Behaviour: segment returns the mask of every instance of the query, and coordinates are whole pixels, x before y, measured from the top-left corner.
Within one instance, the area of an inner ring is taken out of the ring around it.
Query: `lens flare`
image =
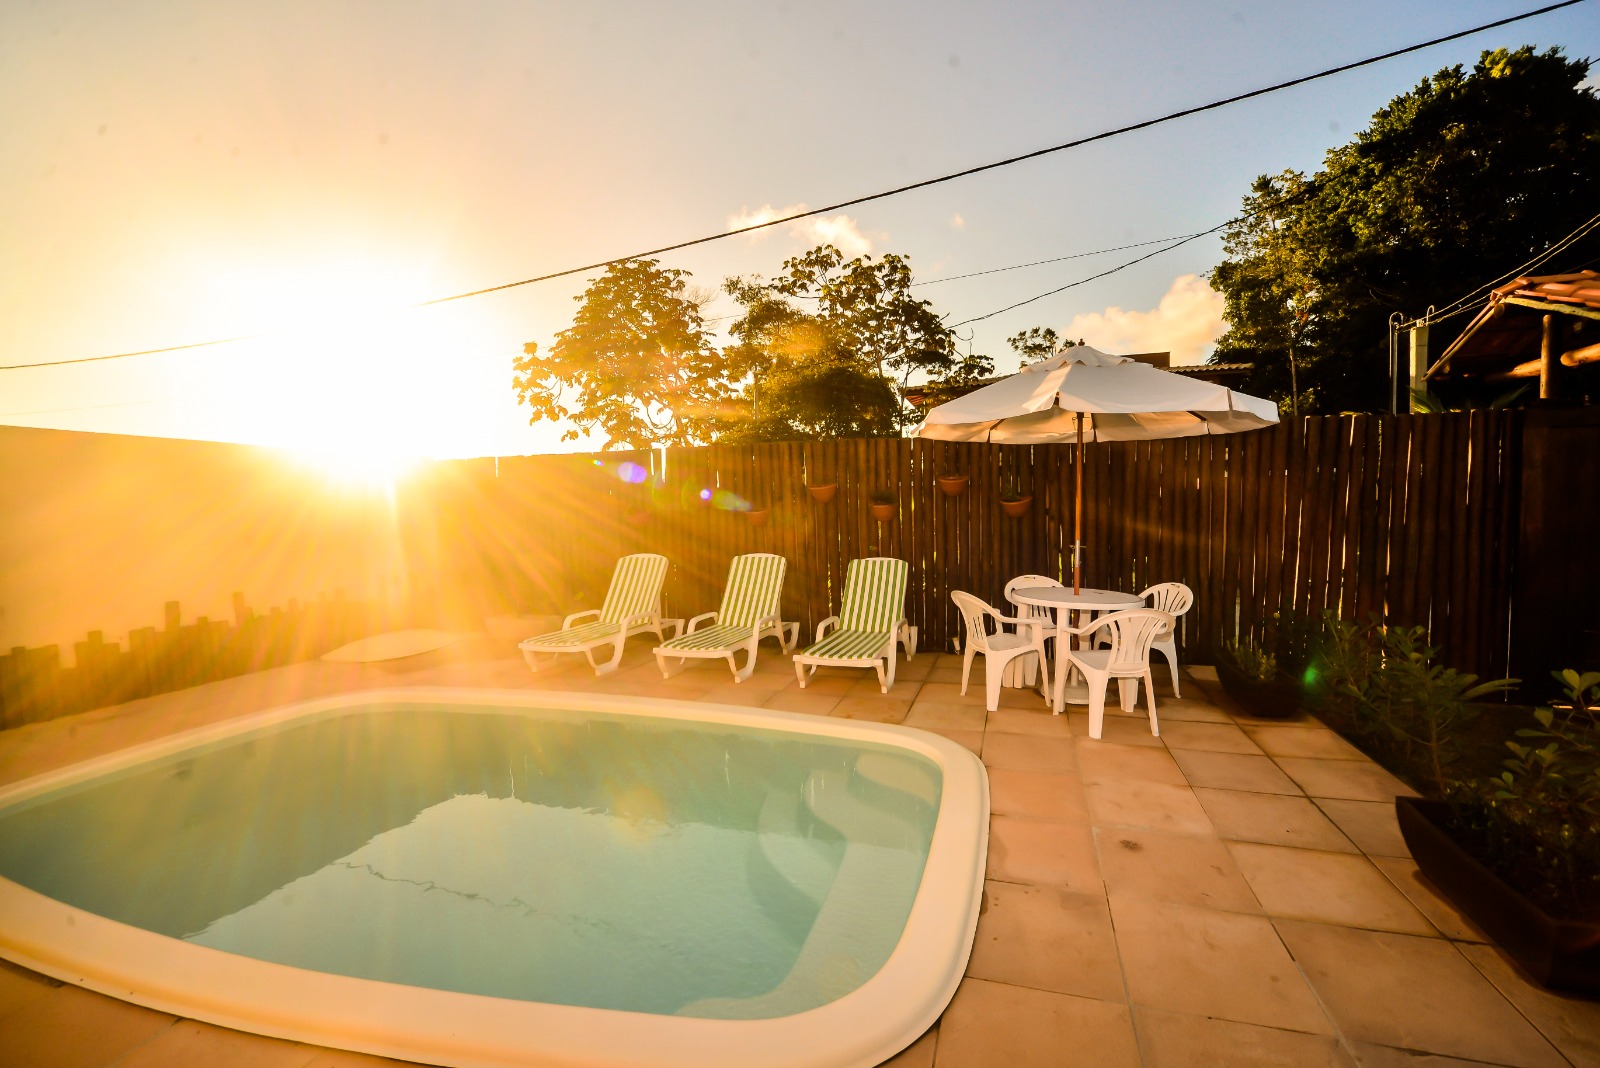
[[[713,507],[726,511],[748,511],[750,507],[749,501],[727,490],[718,490],[710,497]]]
[[[712,500],[713,494],[712,489],[704,488],[700,490],[698,495],[700,500],[708,502]]]
[[[649,476],[648,470],[637,464],[630,462],[624,462],[617,467],[617,476],[624,482],[632,484],[640,484],[646,481]]]

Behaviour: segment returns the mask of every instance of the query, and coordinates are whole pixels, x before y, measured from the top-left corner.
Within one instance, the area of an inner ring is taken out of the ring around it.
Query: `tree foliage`
[[[704,439],[728,393],[725,362],[706,334],[698,304],[688,296],[686,271],[661,268],[655,259],[632,259],[613,264],[577,298],[581,305],[572,326],[558,334],[548,354],[540,356],[537,343],[528,343],[515,363],[514,389],[531,410],[531,420],[569,421],[562,440],[576,439],[582,432],[598,429],[609,438],[606,447],[690,444]]]
[[[1589,62],[1526,48],[1485,52],[1469,74],[1459,66],[1446,68],[1381,109],[1351,143],[1329,151],[1322,169],[1309,176],[1293,171],[1258,178],[1245,202],[1245,215],[1225,233],[1225,258],[1212,274],[1212,286],[1224,295],[1227,330],[1217,345],[1216,362],[1253,361],[1257,368],[1246,389],[1285,400],[1293,396],[1301,412],[1379,409],[1387,404],[1387,322],[1392,311],[1417,318],[1431,305],[1440,308],[1542,253],[1590,218],[1600,200],[1600,98],[1583,84]],[[1547,273],[1571,269],[1597,252],[1594,239],[1545,266]],[[1433,328],[1432,351],[1441,352],[1471,317],[1464,314]]]

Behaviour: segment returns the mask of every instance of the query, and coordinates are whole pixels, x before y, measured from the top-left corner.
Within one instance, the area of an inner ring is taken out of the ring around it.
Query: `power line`
[[[928,285],[1004,272],[1084,258],[1135,248],[1177,240],[1177,236],[1162,238],[1087,252],[1073,254],[1015,265],[976,271],[958,275],[922,281],[912,281],[911,286]]]
[[[422,302],[415,307],[426,307],[470,298],[601,269],[631,259],[648,258],[900,195],[1134,132],[1319,80],[1579,4],[1587,0],[1561,0],[1552,4],[1293,79],[1011,157],[805,211],[606,260]],[[245,339],[232,338],[94,357],[3,366],[0,370],[13,370],[109,360],[227,344]]]
[[[1166,246],[1094,275],[1071,282],[1067,284],[996,310],[955,323],[951,329],[985,320],[1067,290],[1116,273],[1222,229],[1236,222],[1236,218],[1228,220],[1209,229],[1182,238]]]
[[[1493,280],[1483,284],[1449,304],[1442,310],[1428,317],[1429,323],[1436,323],[1470,310],[1470,303],[1487,291],[1511,279],[1519,277],[1531,269],[1543,264],[1562,252],[1600,226],[1600,213],[1579,226],[1579,227],[1528,261]]]

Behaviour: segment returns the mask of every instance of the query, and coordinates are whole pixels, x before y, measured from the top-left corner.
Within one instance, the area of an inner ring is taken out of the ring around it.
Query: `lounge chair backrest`
[[[659,608],[660,593],[668,563],[664,556],[657,554],[634,554],[620,558],[618,562],[601,613],[601,622],[616,623],[641,614],[656,612]]]
[[[1109,667],[1112,672],[1148,669],[1151,646],[1164,630],[1172,626],[1173,618],[1169,613],[1151,609],[1130,609],[1107,614],[1096,621],[1105,625],[1099,633],[1109,633],[1111,641]]]
[[[778,613],[786,567],[786,558],[774,554],[757,553],[738,556],[732,561],[717,621],[721,625],[748,627],[764,617]]]
[[[906,561],[894,558],[863,558],[850,561],[848,566],[840,613],[840,628],[848,630],[887,631],[904,616],[904,604],[909,566]]]

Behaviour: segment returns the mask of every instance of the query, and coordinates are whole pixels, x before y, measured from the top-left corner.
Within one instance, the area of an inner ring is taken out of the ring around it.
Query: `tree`
[[[1225,256],[1210,280],[1225,299],[1226,329],[1213,358],[1217,362],[1250,361],[1257,367],[1245,389],[1273,396],[1303,412],[1378,409],[1388,404],[1387,321],[1395,310],[1413,318],[1446,305],[1543,253],[1590,218],[1600,197],[1600,98],[1583,84],[1589,63],[1526,48],[1485,52],[1469,74],[1459,66],[1446,68],[1381,109],[1351,143],[1329,151],[1322,169],[1309,177],[1294,171],[1258,178],[1245,202],[1245,214],[1225,234]],[[1595,254],[1600,237],[1591,237],[1545,269],[1569,270]],[[1471,317],[1461,314],[1432,328],[1432,351],[1441,352]]]
[[[895,433],[914,418],[896,389],[918,373],[939,379],[988,373],[993,367],[984,357],[957,358],[954,336],[928,303],[910,296],[911,272],[907,259],[890,253],[877,262],[865,256],[846,263],[838,249],[825,244],[785,262],[777,280],[729,279],[723,288],[744,306],[744,314],[729,329],[737,342],[726,351],[729,378],[745,383],[738,411],[718,424],[718,436],[724,440],[768,440],[825,436],[881,436]],[[815,311],[796,305],[796,301],[815,302]]]
[[[1082,345],[1083,341],[1062,340],[1053,328],[1034,326],[1007,339],[1007,343],[1020,358],[1023,364],[1033,363],[1052,356],[1060,349]]]
[[[655,259],[630,259],[613,264],[576,299],[582,303],[571,327],[561,332],[547,355],[540,356],[537,343],[529,342],[515,364],[514,389],[531,410],[530,423],[545,419],[576,424],[562,433],[565,441],[597,428],[609,437],[605,447],[691,444],[705,439],[729,393],[724,360],[705,333],[699,307],[705,296],[688,292],[688,272],[661,268]]]

